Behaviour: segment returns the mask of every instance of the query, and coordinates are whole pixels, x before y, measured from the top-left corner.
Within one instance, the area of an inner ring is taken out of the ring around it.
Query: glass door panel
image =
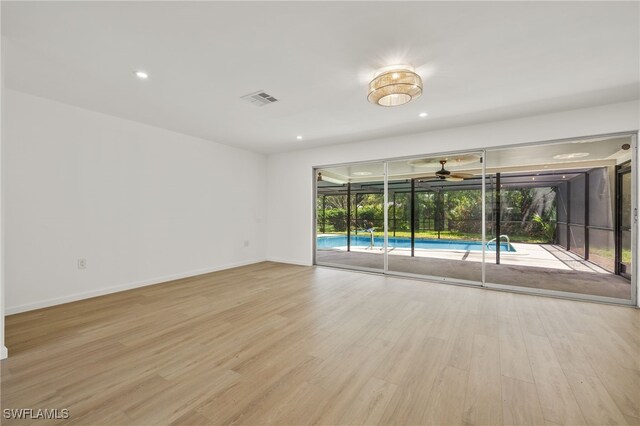
[[[619,188],[620,193],[618,202],[620,210],[620,218],[618,231],[619,235],[618,270],[620,274],[630,278],[632,269],[632,258],[631,253],[632,249],[631,240],[632,242],[631,231],[632,214],[631,195],[631,171],[630,167],[625,167],[618,172]]]
[[[623,271],[630,271],[631,251],[631,178],[619,173],[620,200],[615,203],[615,162],[619,159],[628,157],[629,136],[492,149],[486,152],[487,209],[486,223],[488,246],[485,268],[485,285],[492,287],[516,289],[590,299],[631,300],[632,284]],[[618,273],[614,269],[613,250],[616,246],[621,254]],[[617,235],[614,231],[616,213],[621,225]]]
[[[316,169],[316,263],[320,265],[337,266],[352,269],[378,271],[384,271],[384,162],[362,164]]]
[[[388,272],[405,275],[437,278],[450,281],[478,284],[482,283],[482,164],[480,151],[460,154],[443,155],[388,162],[389,209]]]

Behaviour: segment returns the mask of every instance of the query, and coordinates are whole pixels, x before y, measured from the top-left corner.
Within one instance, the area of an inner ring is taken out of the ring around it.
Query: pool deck
[[[499,284],[594,295],[624,299],[629,299],[631,294],[630,281],[607,271],[590,262],[585,261],[572,253],[552,245],[512,243],[517,253],[501,253],[501,265],[495,265],[495,252],[486,252],[486,274],[487,282]],[[389,252],[389,270],[420,275],[441,276],[462,280],[481,281],[481,271],[482,251],[428,250],[416,249],[414,258],[410,256],[410,249],[396,248]],[[382,249],[375,246],[373,250],[362,247],[352,247],[350,252],[343,248],[317,250],[317,261],[321,263],[369,268],[382,269],[383,263]]]
[[[502,265],[510,265],[563,270],[580,270],[597,273],[609,274],[611,273],[590,262],[586,262],[569,252],[571,259],[562,259],[553,254],[552,245],[510,243],[517,252],[508,252],[502,251],[500,259]],[[462,260],[470,262],[482,262],[482,252],[471,250],[455,250],[415,249],[413,257],[422,258],[433,258],[449,260]],[[382,254],[382,247],[376,247],[372,249],[358,246],[351,247],[351,252],[356,252]],[[395,256],[410,256],[410,248],[391,248],[389,254]],[[495,263],[496,254],[494,250],[485,252],[487,262]],[[347,246],[333,248],[337,250],[346,252]]]

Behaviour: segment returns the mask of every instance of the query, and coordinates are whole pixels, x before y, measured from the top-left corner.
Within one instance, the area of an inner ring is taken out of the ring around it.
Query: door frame
[[[614,228],[616,237],[615,246],[615,273],[626,278],[631,279],[632,274],[629,274],[628,271],[622,271],[622,235],[623,231],[622,218],[622,192],[623,186],[622,181],[624,175],[629,174],[631,178],[631,194],[633,194],[633,171],[631,161],[615,166],[615,205],[616,211]],[[632,204],[631,221],[631,227],[629,230],[632,234],[633,230],[634,215]],[[631,266],[633,270],[633,264],[637,262],[632,262]]]

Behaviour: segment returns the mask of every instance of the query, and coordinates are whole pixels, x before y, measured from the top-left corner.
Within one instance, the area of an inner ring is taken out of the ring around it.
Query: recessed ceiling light
[[[532,177],[532,181],[535,181],[535,177]]]
[[[366,171],[356,171],[358,172],[353,172],[352,175],[357,176],[367,176],[372,175],[372,172]]]
[[[424,112],[423,112],[419,114],[419,117],[423,118],[428,116],[428,113]]]
[[[565,179],[567,177],[564,175],[563,174],[562,179]]]
[[[554,156],[553,158],[556,159],[571,159],[582,158],[590,155],[589,153],[581,152],[576,152],[578,153],[559,154]]]
[[[297,140],[301,140],[304,138],[300,135],[299,135],[297,136],[296,137]]]
[[[138,78],[143,79],[147,79],[148,77],[148,73],[145,72],[140,70],[136,70],[138,71],[134,71],[134,73]]]

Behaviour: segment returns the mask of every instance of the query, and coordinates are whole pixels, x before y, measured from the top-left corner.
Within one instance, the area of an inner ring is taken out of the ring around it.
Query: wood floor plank
[[[414,367],[405,371],[404,375],[398,384],[398,388],[383,415],[380,423],[385,425],[394,424],[403,424],[419,423],[424,415],[434,382],[443,370],[447,368],[446,347],[446,342],[439,339],[428,337],[419,350],[415,352],[412,364]]]
[[[358,424],[363,425],[378,424],[386,408],[397,389],[396,385],[389,383],[377,378],[372,377],[365,385],[360,392],[357,397],[339,420],[337,424],[347,424],[351,425]]]
[[[628,425],[631,426],[640,426],[640,418],[635,417],[626,415],[624,415]]]
[[[548,338],[525,333],[524,337],[539,399],[545,419],[555,423],[568,425],[579,424],[585,424],[585,419],[578,405],[570,386],[558,361]]]
[[[549,339],[555,354],[563,370],[568,372],[572,372],[585,375],[595,376],[596,374],[587,356],[582,348],[571,336],[570,338],[560,339]]]
[[[600,381],[597,377],[581,375],[576,373],[567,373],[567,378],[583,413],[587,424],[592,425],[626,425],[626,420]]]
[[[464,370],[469,370],[473,353],[473,338],[476,333],[475,322],[471,316],[467,314],[459,314],[460,320],[457,327],[449,337],[449,365]]]
[[[0,363],[1,408],[69,408],[73,425],[259,424],[292,425],[312,424],[455,425],[545,424],[549,426],[592,424],[637,424],[640,417],[640,311],[628,308],[506,293],[328,269],[265,262],[6,317],[6,343],[12,356]],[[30,423],[3,419],[3,425]],[[39,419],[32,424],[53,424]]]
[[[576,338],[580,341],[580,346],[592,366],[595,374],[601,381],[622,412],[627,415],[640,418],[640,369],[636,368],[627,368],[617,361],[617,356],[612,354],[613,348],[609,345],[590,340],[585,335],[580,335]],[[632,360],[628,360],[632,363],[626,365],[634,365]]]
[[[521,329],[517,322],[500,322],[499,327],[500,365],[502,375],[528,382],[533,383],[533,378],[529,359]]]
[[[537,392],[536,386],[532,383],[509,377],[502,376],[502,383],[503,407],[504,425],[530,425],[534,426],[544,424],[544,419]]]
[[[436,425],[455,425],[462,424],[465,397],[468,378],[468,371],[451,366],[447,366],[436,379],[427,402],[425,412],[421,424]]]
[[[547,336],[546,331],[538,313],[536,302],[539,302],[539,298],[533,298],[533,297],[527,300],[519,300],[517,314],[522,331],[531,334],[545,337]]]
[[[293,387],[288,396],[284,398],[269,410],[268,414],[259,421],[264,424],[287,425],[315,424],[317,419],[321,416],[324,408],[329,402],[330,396],[324,390],[317,386],[307,382],[303,382]]]
[[[503,415],[501,385],[499,341],[498,336],[490,336],[483,334],[477,334],[474,338],[474,351],[468,378],[468,383],[465,397],[463,421],[469,425],[503,425]]]

